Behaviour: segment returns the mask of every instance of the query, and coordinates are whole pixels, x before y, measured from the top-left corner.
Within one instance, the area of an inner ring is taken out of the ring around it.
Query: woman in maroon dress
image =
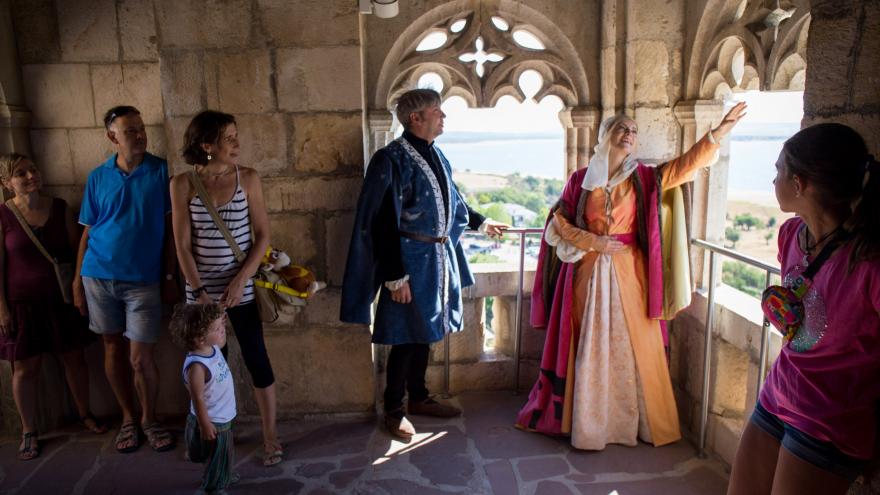
[[[42,182],[40,172],[31,160],[22,154],[0,155],[0,179],[5,188],[14,193],[14,198],[0,207],[0,286],[0,359],[11,361],[13,373],[13,396],[21,419],[23,434],[18,456],[22,460],[31,460],[40,454],[35,424],[36,402],[36,382],[43,353],[51,352],[58,353],[64,366],[66,376],[81,422],[94,433],[105,433],[106,427],[98,423],[89,411],[88,373],[82,349],[93,339],[86,321],[72,305],[65,304],[52,263],[47,260],[27,234],[11,208],[17,208],[37,238],[48,252],[60,263],[73,262],[79,237],[78,228],[71,211],[63,200],[41,195]]]

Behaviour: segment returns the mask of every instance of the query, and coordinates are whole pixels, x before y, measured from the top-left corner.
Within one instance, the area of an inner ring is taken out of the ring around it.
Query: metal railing
[[[698,456],[702,459],[706,457],[705,449],[708,424],[709,400],[709,390],[711,382],[711,373],[712,329],[714,321],[714,317],[716,262],[716,255],[721,255],[750,265],[765,271],[765,287],[769,286],[773,274],[780,275],[779,268],[759,260],[724,247],[698,239],[691,239],[692,244],[707,251],[709,255],[709,271],[707,312],[705,324],[704,335],[703,377],[701,403],[699,450]],[[762,326],[759,359],[759,372],[756,385],[756,400],[759,395],[766,372],[770,325],[768,319],[764,317]]]
[[[701,406],[699,448],[699,457],[705,458],[706,438],[708,425],[709,393],[711,378],[712,329],[714,321],[716,274],[716,255],[721,255],[765,271],[765,287],[770,285],[772,275],[780,275],[780,268],[762,261],[716,244],[699,239],[692,239],[691,244],[709,252],[709,274],[707,311],[704,334],[703,375]],[[516,311],[514,335],[514,357],[513,386],[514,394],[519,394],[519,377],[521,346],[523,290],[524,283],[525,235],[543,233],[543,228],[512,228],[507,230],[507,234],[515,234],[519,236],[519,252],[518,279],[516,297]],[[759,359],[759,371],[756,387],[756,399],[759,395],[766,371],[769,346],[770,322],[764,317],[762,326]],[[450,354],[449,334],[444,338],[444,395],[449,398]]]
[[[518,280],[516,298],[516,313],[514,339],[514,375],[513,382],[514,394],[518,394],[519,386],[519,373],[521,346],[522,314],[524,275],[525,249],[526,245],[525,241],[525,237],[530,234],[542,234],[543,228],[510,228],[506,230],[505,235],[512,234],[518,235],[519,243]],[[444,397],[448,398],[450,395],[449,389],[450,379],[450,352],[449,333],[444,336]],[[465,233],[472,236],[476,234]]]

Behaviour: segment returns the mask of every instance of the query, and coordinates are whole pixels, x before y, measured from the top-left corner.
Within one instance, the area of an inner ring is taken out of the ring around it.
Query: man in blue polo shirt
[[[119,452],[133,452],[140,444],[131,384],[133,373],[136,392],[142,408],[140,424],[152,448],[158,452],[174,448],[173,439],[166,429],[156,421],[155,412],[159,380],[158,370],[154,360],[154,348],[161,330],[162,290],[172,290],[176,268],[170,224],[166,219],[170,212],[169,177],[166,161],[146,152],[147,138],[140,112],[132,106],[120,106],[109,109],[104,118],[107,135],[116,150],[115,154],[89,174],[78,222],[85,226],[79,247],[77,273],[74,283],[74,302],[83,314],[88,313],[92,332],[102,335],[105,355],[105,373],[123,413],[122,427],[116,437],[115,446]]]

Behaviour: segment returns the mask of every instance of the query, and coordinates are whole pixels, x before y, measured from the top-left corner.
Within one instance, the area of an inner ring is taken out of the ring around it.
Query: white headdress
[[[631,154],[626,157],[622,165],[612,178],[608,178],[609,166],[609,157],[611,145],[611,131],[621,120],[632,120],[625,115],[619,114],[604,120],[600,126],[598,137],[598,143],[594,149],[594,153],[589,162],[588,168],[582,183],[582,188],[591,191],[597,188],[611,188],[624,181],[636,169],[638,162]]]

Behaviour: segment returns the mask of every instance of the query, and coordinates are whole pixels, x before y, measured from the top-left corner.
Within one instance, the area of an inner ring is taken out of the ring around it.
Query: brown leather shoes
[[[408,414],[415,415],[420,415],[445,418],[455,417],[461,415],[461,410],[455,407],[445,404],[440,403],[431,398],[425,400],[420,402],[409,401],[407,408]]]
[[[399,419],[390,415],[386,414],[384,420],[385,428],[392,436],[406,440],[410,440],[416,432],[411,422],[404,416]]]

